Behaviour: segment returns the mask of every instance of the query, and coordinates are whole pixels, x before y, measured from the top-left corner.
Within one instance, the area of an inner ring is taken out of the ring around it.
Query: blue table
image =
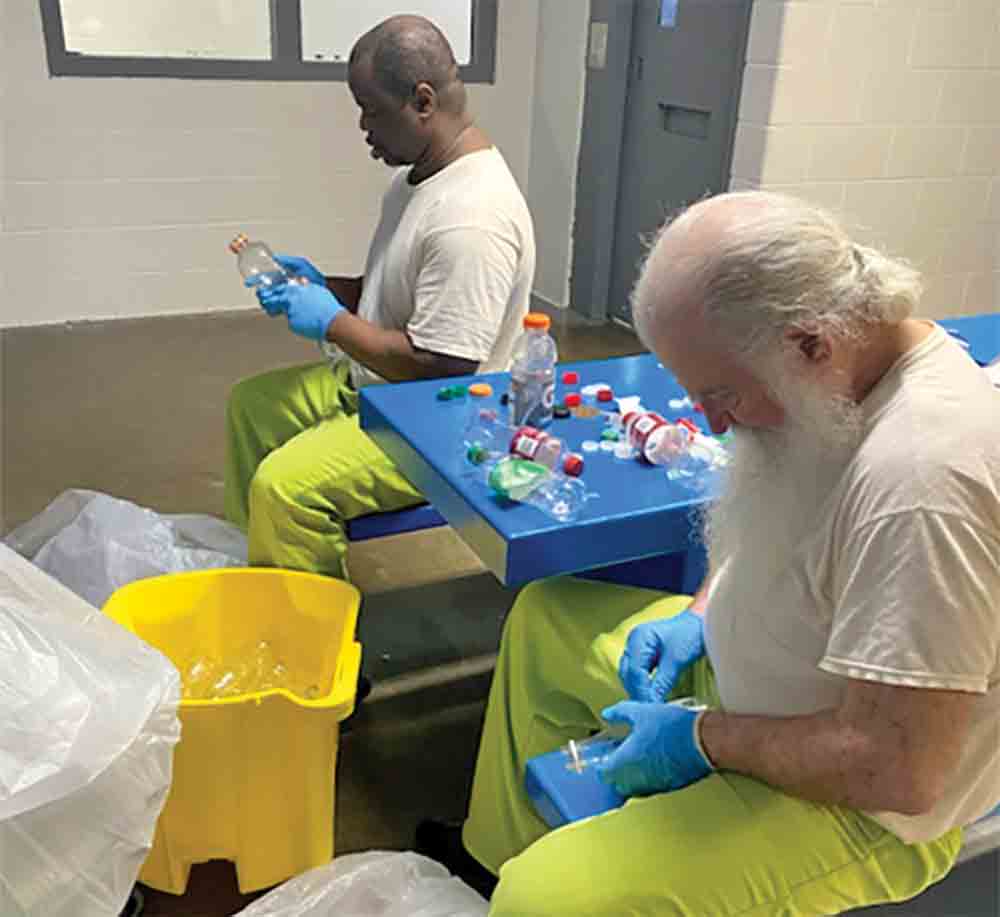
[[[698,543],[696,514],[707,498],[669,480],[663,470],[631,461],[622,461],[605,452],[586,454],[582,481],[600,496],[589,502],[578,520],[571,523],[556,522],[534,507],[500,502],[469,470],[461,443],[472,410],[491,407],[505,415],[498,396],[509,387],[507,373],[448,380],[449,385],[485,380],[493,385],[494,396],[441,402],[435,397],[445,383],[439,380],[365,387],[360,394],[361,425],[503,584],[518,585],[549,576],[604,569],[608,578],[687,591],[696,588],[703,574],[703,553]],[[667,403],[686,394],[650,354],[560,365],[557,379],[568,368],[580,373],[580,387],[603,381],[618,395],[640,395],[644,407],[662,413],[669,421],[688,416],[705,431],[704,418],[692,410],[672,411]],[[985,363],[1000,352],[1000,314],[942,321],[969,340],[973,357]],[[555,420],[549,429],[577,452],[584,439],[599,439],[606,418]],[[558,400],[568,387],[558,385]]]
[[[507,416],[498,398],[508,387],[508,374],[449,380],[453,384],[487,380],[494,388],[493,397],[440,401],[436,397],[443,384],[440,380],[363,388],[361,395],[361,425],[504,584],[517,585],[552,575],[582,571],[651,556],[678,553],[686,558],[692,545],[692,513],[705,498],[668,479],[663,469],[615,458],[608,451],[584,454],[583,482],[600,496],[589,501],[576,522],[558,523],[535,507],[499,501],[473,472],[464,457],[463,435],[472,412],[489,407]],[[600,381],[609,384],[617,395],[641,395],[643,404],[670,419],[687,416],[703,425],[703,418],[692,410],[670,410],[668,402],[685,394],[652,355],[646,355],[560,365],[558,375],[570,368],[580,373],[580,386],[557,386],[557,395]],[[608,420],[603,412],[599,417],[556,419],[548,429],[576,452],[587,439],[598,440]],[[698,579],[699,570],[691,570],[684,578]]]

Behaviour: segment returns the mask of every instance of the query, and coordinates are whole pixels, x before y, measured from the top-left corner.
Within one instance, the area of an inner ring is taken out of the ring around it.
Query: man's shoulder
[[[912,512],[930,512],[961,516],[979,524],[1000,526],[1000,405],[981,404],[979,398],[964,411],[951,412],[946,405],[918,398],[900,405],[873,425],[865,437],[848,471],[844,496],[856,523],[861,524],[888,515]]]

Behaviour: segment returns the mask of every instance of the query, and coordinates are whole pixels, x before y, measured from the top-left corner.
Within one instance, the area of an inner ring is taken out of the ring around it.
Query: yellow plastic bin
[[[115,591],[104,607],[108,615],[170,658],[182,670],[194,659],[268,641],[291,675],[290,683],[315,686],[315,700],[277,689],[213,700],[182,700],[180,714],[183,735],[175,750],[172,786],[156,828],[153,846],[138,878],[153,888],[175,894],[185,892],[191,865],[218,858],[234,861],[241,893],[267,888],[328,861],[333,857],[335,769],[340,722],[353,712],[362,647],[354,638],[361,593],[349,583],[317,575],[263,568],[213,570],[169,575],[138,581]]]

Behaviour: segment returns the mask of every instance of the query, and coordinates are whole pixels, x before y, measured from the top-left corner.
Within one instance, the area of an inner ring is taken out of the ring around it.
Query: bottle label
[[[555,382],[520,381],[511,379],[511,425],[529,425],[537,427],[546,425],[552,420],[555,395]]]
[[[515,440],[511,452],[524,458],[529,459],[534,459],[540,444],[540,439],[526,434],[520,434]]]

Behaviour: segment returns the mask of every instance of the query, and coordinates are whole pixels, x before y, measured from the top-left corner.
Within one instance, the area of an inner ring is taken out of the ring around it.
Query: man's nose
[[[711,430],[714,435],[720,435],[727,432],[732,425],[733,420],[728,411],[715,408],[709,405],[703,405],[707,421]]]

